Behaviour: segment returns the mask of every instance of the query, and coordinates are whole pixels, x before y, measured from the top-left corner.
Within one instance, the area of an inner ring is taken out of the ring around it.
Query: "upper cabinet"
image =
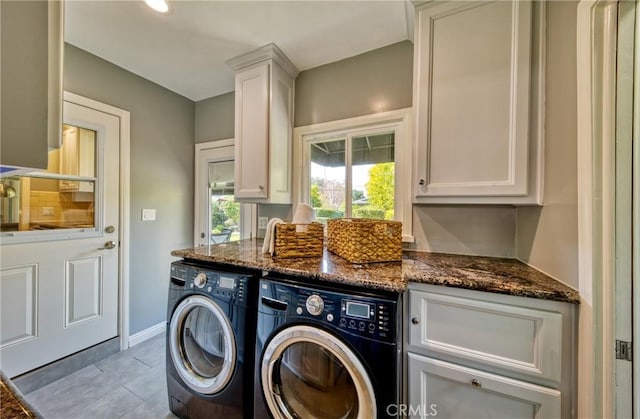
[[[414,67],[414,106],[416,114],[416,159],[414,167],[414,203],[466,204],[542,204],[543,125],[544,3],[527,1],[457,2],[428,2],[418,6],[416,12]]]
[[[240,201],[249,202],[287,204],[291,203],[291,161],[294,95],[294,80],[298,73],[296,68],[273,43],[254,51],[230,60],[226,63],[236,71],[235,94],[235,198]]]
[[[92,178],[96,178],[95,150],[96,152],[96,132],[91,130],[72,126],[65,126],[63,133],[63,141],[60,150],[60,173],[66,175]],[[67,179],[63,179],[59,181],[59,190],[67,192],[94,192],[94,182],[82,181]]]
[[[46,169],[49,149],[60,148],[62,126],[63,5],[63,1],[42,1],[0,1],[0,46],[2,67],[0,93],[1,101],[1,118],[0,139],[2,146],[1,162],[3,174],[11,172],[11,168]]]

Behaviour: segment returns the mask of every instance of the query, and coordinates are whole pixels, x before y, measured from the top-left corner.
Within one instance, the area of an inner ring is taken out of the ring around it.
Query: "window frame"
[[[325,140],[345,138],[345,157],[350,163],[351,142],[350,138],[364,133],[371,134],[394,131],[394,147],[395,177],[394,186],[394,220],[401,221],[403,226],[402,233],[403,242],[414,242],[412,226],[411,175],[412,160],[410,140],[411,136],[412,108],[403,109],[310,125],[294,128],[293,161],[293,202],[310,203],[311,178],[310,173],[310,143]],[[352,173],[346,173],[346,188],[350,185]]]

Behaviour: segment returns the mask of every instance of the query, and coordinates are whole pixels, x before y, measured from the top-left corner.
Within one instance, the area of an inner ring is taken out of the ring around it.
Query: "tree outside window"
[[[321,221],[332,218],[352,217],[357,218],[369,218],[390,220],[394,218],[394,183],[395,175],[394,152],[394,133],[384,133],[373,135],[363,135],[310,143],[311,158],[310,167],[310,204],[316,211],[316,218]],[[347,149],[351,149],[351,159],[346,159]]]

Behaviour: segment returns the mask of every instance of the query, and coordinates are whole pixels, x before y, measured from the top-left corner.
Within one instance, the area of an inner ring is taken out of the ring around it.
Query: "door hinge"
[[[616,340],[616,359],[620,359],[625,360],[632,361],[632,342]]]

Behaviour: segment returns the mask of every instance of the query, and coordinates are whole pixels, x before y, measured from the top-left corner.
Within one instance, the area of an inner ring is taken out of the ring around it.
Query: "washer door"
[[[275,418],[312,418],[317,419],[340,418],[369,419],[376,418],[376,402],[372,384],[364,367],[352,350],[332,334],[311,326],[296,325],[285,329],[274,336],[265,349],[261,364],[262,389],[271,412]]]
[[[170,352],[173,363],[182,380],[192,389],[198,393],[211,395],[221,391],[231,379],[234,371],[236,360],[236,340],[229,320],[217,303],[203,296],[195,295],[183,300],[176,309],[171,319],[169,340]]]

